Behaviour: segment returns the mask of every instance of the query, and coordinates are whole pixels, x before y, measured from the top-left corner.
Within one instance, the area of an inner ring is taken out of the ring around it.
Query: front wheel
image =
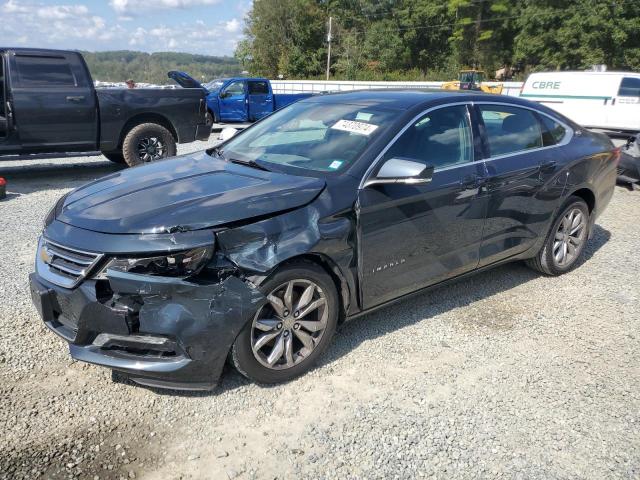
[[[169,157],[175,156],[177,152],[177,148],[175,139],[169,130],[160,125],[152,123],[144,123],[136,126],[129,131],[126,136],[123,143],[123,155],[126,162],[129,166],[133,166],[158,160]]]
[[[567,201],[554,222],[540,251],[535,257],[526,261],[528,266],[545,274],[555,276],[568,272],[576,266],[578,260],[583,253],[588,239],[588,235],[590,215],[588,207],[584,200],[573,195]]]
[[[268,302],[259,309],[237,337],[232,347],[231,360],[238,371],[245,376],[260,383],[277,383],[290,380],[310,370],[331,341],[337,325],[339,303],[336,288],[330,276],[320,267],[312,263],[303,262],[284,267],[262,285],[261,289]]]

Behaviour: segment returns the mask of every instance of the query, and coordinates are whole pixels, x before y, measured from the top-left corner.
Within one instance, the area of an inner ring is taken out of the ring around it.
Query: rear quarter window
[[[15,58],[16,72],[16,86],[21,87],[72,87],[76,86],[76,82],[70,66],[66,59],[62,57],[24,56],[17,55]]]
[[[545,115],[539,114],[539,116],[543,125],[542,137],[544,146],[550,146],[555,145],[561,142],[564,138],[566,134],[566,128],[562,125],[549,117]]]

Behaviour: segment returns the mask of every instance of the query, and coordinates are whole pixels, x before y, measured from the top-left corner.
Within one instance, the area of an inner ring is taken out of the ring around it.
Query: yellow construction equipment
[[[486,93],[501,94],[503,87],[501,83],[497,82],[485,82],[485,72],[483,71],[473,69],[471,70],[461,70],[459,74],[459,80],[455,81],[444,82],[441,88],[449,90],[473,90],[482,91]]]

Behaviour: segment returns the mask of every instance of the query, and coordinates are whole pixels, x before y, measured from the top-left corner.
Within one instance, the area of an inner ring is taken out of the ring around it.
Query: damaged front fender
[[[263,278],[281,264],[297,257],[313,255],[326,260],[335,277],[339,278],[338,290],[342,292],[343,302],[347,311],[350,305],[358,305],[355,297],[357,272],[355,257],[355,221],[350,214],[322,217],[321,212],[323,200],[328,201],[324,193],[314,203],[299,209],[254,223],[216,232],[218,252],[248,275],[256,274]]]

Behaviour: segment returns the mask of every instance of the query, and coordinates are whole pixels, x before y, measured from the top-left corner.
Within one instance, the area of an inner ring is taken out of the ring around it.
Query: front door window
[[[387,152],[384,156],[383,161],[394,157],[406,157],[440,169],[466,163],[473,161],[473,148],[471,128],[466,106],[460,105],[449,107],[441,108],[428,113],[408,128]]]
[[[244,93],[244,82],[238,81],[239,82],[234,82],[225,88],[224,92],[226,97],[231,97],[241,95],[245,94]]]

